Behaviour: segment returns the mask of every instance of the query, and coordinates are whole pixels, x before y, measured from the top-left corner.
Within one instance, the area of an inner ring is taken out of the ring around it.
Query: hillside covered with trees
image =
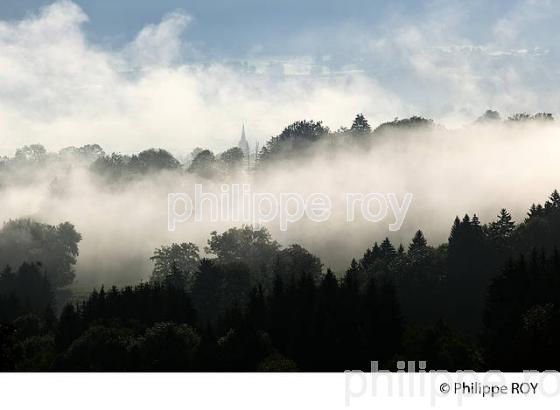
[[[532,205],[524,222],[515,225],[505,208],[490,224],[481,225],[475,214],[454,220],[448,242],[433,248],[419,230],[409,244],[396,246],[387,239],[371,246],[338,277],[315,256],[296,244],[283,249],[263,228],[256,230],[248,226],[210,235],[207,252],[212,258],[200,257],[197,245],[186,243],[164,246],[154,251],[154,272],[149,282],[123,288],[95,289],[83,302],[66,304],[57,318],[51,278],[40,263],[22,263],[16,271],[7,266],[0,276],[1,347],[0,362],[2,370],[74,370],[339,371],[347,369],[369,369],[371,359],[390,366],[398,359],[428,361],[428,369],[542,369],[560,366],[554,347],[560,336],[560,235],[560,196],[556,190],[543,205]],[[0,239],[10,235],[13,223],[29,226],[29,221],[14,221],[4,227]]]
[[[72,294],[82,235],[72,221],[51,224],[26,216],[5,221],[0,231],[0,371],[317,371],[370,370],[370,361],[379,361],[384,368],[395,370],[397,360],[427,361],[427,369],[464,370],[512,370],[560,368],[560,357],[554,348],[560,341],[560,194],[555,189],[542,204],[531,204],[523,221],[514,221],[508,209],[501,209],[492,221],[483,224],[476,214],[466,214],[449,221],[449,240],[438,244],[426,237],[420,225],[407,243],[394,243],[388,238],[358,247],[344,270],[333,271],[316,255],[297,242],[283,247],[266,228],[242,225],[219,232],[208,232],[207,244],[202,249],[187,237],[182,242],[162,244],[149,257],[154,267],[149,280],[118,287],[108,283],[79,296]],[[3,193],[16,186],[30,186],[47,175],[49,195],[64,197],[67,188],[64,178],[75,167],[91,176],[103,189],[115,193],[143,177],[168,173],[191,176],[201,181],[226,181],[242,173],[256,178],[277,167],[302,165],[312,155],[333,155],[341,149],[370,150],[388,140],[414,138],[443,127],[423,118],[395,119],[373,128],[360,113],[350,127],[332,131],[318,121],[297,121],[250,155],[235,147],[216,154],[207,149],[197,148],[189,157],[178,159],[164,149],[149,149],[136,154],[107,153],[97,144],[50,153],[39,144],[20,148],[12,158],[0,158],[0,189]],[[516,114],[503,121],[496,111],[488,111],[470,127],[498,125],[512,129],[530,124],[549,124],[554,120],[550,114]]]

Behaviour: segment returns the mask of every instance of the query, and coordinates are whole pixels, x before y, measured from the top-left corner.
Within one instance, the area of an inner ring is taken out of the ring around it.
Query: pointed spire
[[[238,144],[238,146],[243,152],[245,156],[248,156],[249,154],[249,145],[247,140],[246,137],[244,125],[243,123],[242,128],[241,138]]]

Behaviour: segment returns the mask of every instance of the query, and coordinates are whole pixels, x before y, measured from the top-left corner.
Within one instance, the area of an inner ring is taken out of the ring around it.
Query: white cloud
[[[151,67],[168,66],[178,62],[181,54],[182,45],[181,36],[191,19],[191,17],[183,13],[175,12],[164,17],[162,21],[158,24],[151,24],[143,28],[131,44],[127,46],[125,53],[132,64],[141,68]]]
[[[177,152],[187,152],[197,146],[205,146],[219,150],[236,144],[241,123],[245,123],[250,136],[265,138],[277,133],[290,122],[305,118],[321,119],[333,127],[348,124],[356,113],[364,111],[379,121],[403,112],[403,106],[398,99],[378,86],[374,80],[355,75],[337,79],[287,78],[273,81],[266,76],[243,74],[219,64],[204,66],[182,63],[183,43],[180,36],[190,20],[186,14],[174,13],[167,16],[158,24],[146,26],[131,43],[120,50],[104,49],[88,41],[81,26],[88,19],[79,7],[69,1],[62,1],[45,8],[38,14],[21,21],[0,23],[0,126],[0,152],[10,154],[20,145],[38,142],[53,150],[66,146],[97,142],[109,150],[134,151],[157,145]]]
[[[201,65],[185,59],[194,48],[182,38],[192,18],[183,12],[168,13],[159,23],[145,26],[130,43],[119,49],[104,48],[88,40],[82,27],[89,19],[78,6],[68,1],[59,1],[20,21],[0,22],[0,154],[12,154],[17,146],[38,142],[53,150],[66,146],[97,142],[107,149],[128,152],[157,145],[184,154],[198,145],[220,150],[236,143],[241,124],[245,122],[250,138],[264,140],[297,119],[322,119],[332,128],[348,125],[356,113],[363,112],[373,124],[390,119],[415,114],[430,116],[443,123],[454,126],[471,120],[489,107],[507,113],[522,111],[559,111],[560,99],[554,87],[560,80],[551,43],[546,41],[540,26],[549,27],[551,18],[560,14],[560,6],[541,0],[524,0],[516,3],[509,12],[488,23],[487,35],[475,41],[465,28],[473,17],[462,2],[433,2],[425,14],[404,18],[388,18],[388,24],[375,32],[344,26],[341,42],[357,56],[340,64],[340,55],[323,60],[308,56],[289,56],[280,60],[267,60],[266,50],[260,50],[259,64],[265,68],[245,71],[217,62]]]
[[[390,59],[395,76],[403,76],[402,81],[409,85],[408,94],[398,93],[403,100],[413,104],[421,112],[435,117],[442,122],[452,126],[457,126],[472,119],[488,108],[494,108],[506,113],[525,111],[533,112],[540,111],[559,112],[560,100],[553,86],[560,80],[556,66],[550,58],[550,51],[540,35],[539,26],[550,28],[551,18],[560,12],[560,7],[550,2],[538,0],[526,0],[513,3],[509,11],[488,23],[489,33],[480,33],[477,39],[469,25],[477,17],[461,2],[433,2],[425,15],[386,26],[378,36],[373,37],[369,44],[369,49],[374,61]],[[391,82],[399,82],[389,73],[384,76]]]

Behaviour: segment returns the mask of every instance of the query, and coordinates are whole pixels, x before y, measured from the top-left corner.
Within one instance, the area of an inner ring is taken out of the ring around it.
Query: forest
[[[119,287],[107,282],[79,296],[72,292],[82,233],[70,220],[53,225],[27,216],[4,221],[0,233],[0,371],[318,371],[370,370],[370,361],[378,361],[383,369],[396,370],[397,360],[427,361],[427,370],[499,370],[508,371],[560,369],[560,356],[555,348],[560,339],[560,194],[552,186],[550,196],[527,206],[526,218],[516,223],[510,211],[503,207],[489,223],[482,223],[476,213],[459,215],[448,223],[448,240],[436,245],[425,236],[422,225],[404,244],[387,238],[362,245],[343,270],[333,270],[316,255],[297,243],[282,246],[265,227],[245,225],[209,232],[204,248],[189,240],[159,245],[150,258],[153,268],[147,279]],[[341,149],[368,150],[388,139],[413,137],[442,127],[421,116],[387,122],[373,129],[360,113],[349,127],[332,132],[320,122],[298,120],[251,154],[235,147],[216,155],[208,149],[197,149],[186,159],[178,159],[164,149],[149,149],[133,155],[107,154],[96,144],[50,153],[40,145],[23,146],[12,158],[0,158],[0,190],[33,183],[42,169],[55,170],[47,190],[62,196],[66,187],[59,176],[79,165],[113,191],[143,176],[164,172],[194,175],[202,180],[224,180],[245,172],[257,178],[275,168],[304,162],[313,155],[334,155]],[[513,127],[554,122],[551,114],[515,114],[504,120],[494,111],[487,111],[471,127]]]

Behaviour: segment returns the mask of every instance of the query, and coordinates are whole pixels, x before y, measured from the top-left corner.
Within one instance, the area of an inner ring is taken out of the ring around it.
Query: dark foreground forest
[[[0,275],[0,368],[5,371],[87,370],[102,371],[337,371],[352,369],[370,370],[370,361],[378,360],[385,369],[396,370],[396,360],[427,360],[427,369],[464,370],[486,370],[560,369],[560,312],[560,196],[556,190],[543,205],[532,205],[524,221],[517,226],[505,209],[489,224],[481,225],[475,214],[454,220],[448,242],[437,247],[429,246],[420,230],[407,246],[393,244],[387,239],[366,250],[361,258],[353,260],[341,278],[323,268],[320,260],[298,245],[282,248],[264,229],[256,230],[249,226],[211,234],[206,251],[213,259],[199,258],[199,249],[192,243],[175,244],[155,250],[153,258],[155,269],[149,282],[127,287],[94,290],[84,301],[65,304],[58,316],[52,282],[64,283],[65,275],[52,277],[40,262],[25,263],[14,270],[7,266]],[[8,222],[0,233],[0,243],[15,231],[25,229],[38,235],[52,235],[50,243],[65,243],[63,250],[80,239],[70,224],[51,227],[24,220]]]

